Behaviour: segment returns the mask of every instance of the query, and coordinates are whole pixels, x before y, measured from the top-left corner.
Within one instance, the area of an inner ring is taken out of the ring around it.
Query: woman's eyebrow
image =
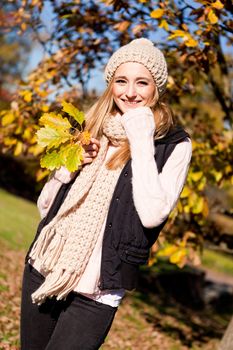
[[[115,76],[115,79],[119,79],[119,78],[123,79],[127,79],[127,77],[125,76]]]
[[[142,80],[151,81],[152,79],[145,77],[136,77],[136,80]],[[128,77],[124,76],[115,76],[115,79],[126,79],[127,81]]]
[[[137,77],[136,80],[142,80],[151,81],[152,79],[145,77]]]

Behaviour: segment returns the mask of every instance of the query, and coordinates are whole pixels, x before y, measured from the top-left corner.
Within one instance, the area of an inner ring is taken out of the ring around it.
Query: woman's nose
[[[126,92],[125,93],[128,98],[132,98],[136,96],[137,94],[135,87],[135,85],[133,84],[128,84],[126,90]]]

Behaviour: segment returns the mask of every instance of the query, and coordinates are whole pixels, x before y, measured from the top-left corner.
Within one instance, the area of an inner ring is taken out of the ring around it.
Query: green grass
[[[206,267],[216,271],[228,274],[232,276],[233,276],[233,260],[230,256],[206,249],[205,249],[202,256],[202,262],[203,266],[207,266]]]
[[[10,194],[0,188],[0,242],[4,240],[9,243],[9,247],[15,249],[10,256],[6,255],[4,271],[0,275],[4,283],[0,286],[1,298],[3,294],[5,306],[3,315],[9,322],[2,320],[1,328],[4,323],[4,332],[0,338],[0,343],[10,344],[18,346],[18,326],[15,308],[18,310],[19,296],[20,287],[16,288],[16,295],[9,294],[11,283],[10,278],[19,282],[18,275],[22,263],[13,258],[18,256],[23,252],[17,252],[16,249],[27,249],[35,233],[39,220],[39,215],[35,204],[23,199]],[[199,316],[193,316],[188,313],[184,313],[182,309],[174,304],[165,305],[163,300],[153,292],[153,286],[152,291],[149,296],[144,293],[134,292],[134,296],[132,296],[131,303],[126,304],[127,307],[120,309],[122,322],[120,323],[123,330],[117,331],[118,324],[115,330],[116,334],[115,337],[121,337],[125,332],[126,327],[129,327],[129,334],[133,340],[134,334],[147,332],[147,329],[151,329],[152,325],[158,323],[159,327],[159,332],[163,339],[170,344],[169,350],[178,350],[184,348],[180,341],[172,339],[179,333],[185,337],[188,331],[190,338],[192,333],[192,327],[195,327],[195,333],[199,332],[202,336],[204,331],[206,335],[206,343],[210,341],[208,337],[209,328],[216,325],[222,329],[226,327],[226,321],[221,314],[217,315],[213,314],[211,310],[207,309],[203,315],[203,322],[199,325],[196,320]],[[203,258],[204,264],[214,269],[221,269],[222,272],[233,272],[233,263],[229,257],[210,251],[205,251]],[[193,345],[190,349],[194,350],[209,349],[213,349],[212,345],[207,348]],[[127,333],[124,339],[127,344],[124,349],[131,349],[129,344],[130,338]],[[208,324],[207,319],[213,321],[209,327]],[[142,341],[148,343],[146,335]],[[14,321],[11,329],[6,328]],[[6,252],[7,254],[8,245],[6,245]],[[204,327],[206,321],[208,327]],[[111,335],[109,339],[111,345]],[[8,263],[10,258],[11,264]]]
[[[0,238],[6,240],[10,245],[10,247],[16,249],[18,248],[27,249],[35,233],[39,220],[40,220],[39,215],[37,208],[35,204],[29,201],[13,195],[1,189],[0,190]]]
[[[18,248],[26,249],[30,245],[40,219],[36,205],[29,201],[8,193],[0,188],[0,238],[5,239],[10,244],[11,248],[17,249]],[[205,249],[202,258],[203,265],[213,270],[233,275],[233,259],[229,256]],[[172,265],[169,265],[171,270],[176,267]]]

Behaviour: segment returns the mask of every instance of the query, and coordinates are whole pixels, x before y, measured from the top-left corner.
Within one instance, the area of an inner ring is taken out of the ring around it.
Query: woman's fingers
[[[83,147],[85,151],[85,153],[83,155],[83,162],[81,163],[86,164],[91,163],[93,160],[97,155],[100,147],[100,143],[97,139],[93,138],[91,138],[90,143],[89,145],[84,145]]]
[[[84,157],[82,163],[83,165],[87,164],[92,163],[93,159],[94,158]]]
[[[97,151],[98,149],[96,145],[85,145],[87,146],[83,147],[87,153],[88,152]]]
[[[93,138],[91,138],[90,143],[88,145],[84,145],[83,147],[87,153],[88,152],[94,151],[98,152],[100,145],[99,141]]]
[[[91,138],[90,143],[88,146],[90,147],[90,151],[92,150],[97,152],[98,153],[100,147],[100,143],[99,140],[95,139],[96,138]]]
[[[96,138],[91,138],[90,142],[93,144],[94,144],[99,148],[100,148],[100,144],[99,140],[95,139]]]
[[[90,152],[85,152],[83,155],[83,157],[90,158],[95,158],[97,156],[97,152],[95,151],[88,151]]]

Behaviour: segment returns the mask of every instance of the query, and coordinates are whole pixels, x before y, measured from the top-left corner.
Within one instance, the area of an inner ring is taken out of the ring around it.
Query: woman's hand
[[[97,156],[100,146],[100,142],[96,139],[95,138],[91,138],[90,143],[89,145],[84,145],[83,147],[85,151],[83,158],[82,165],[92,163],[93,159]],[[64,166],[60,166],[62,167],[57,170],[56,170],[52,178],[54,182],[54,180],[61,183],[69,183],[73,178],[77,172],[78,171],[71,172],[66,168]],[[53,184],[49,187],[53,188],[54,184]],[[51,180],[50,181],[52,184]]]
[[[131,109],[126,112],[122,115],[122,123],[125,129],[128,138],[130,142],[135,140],[136,137],[136,139],[147,138],[153,138],[154,133],[155,129],[155,122],[153,113],[149,107],[138,107],[140,108]]]
[[[82,165],[88,164],[92,162],[97,155],[100,147],[100,143],[97,139],[93,138],[91,138],[89,145],[84,145],[83,147],[85,151],[84,155],[83,153],[83,158]]]
[[[127,137],[129,141],[131,151],[131,155],[132,159],[137,158],[137,159],[144,158],[148,158],[148,156],[151,160],[154,156],[155,150],[154,146],[154,142],[155,122],[153,113],[149,107],[138,107],[140,108],[131,109],[126,112],[122,115],[122,124],[126,132]]]

